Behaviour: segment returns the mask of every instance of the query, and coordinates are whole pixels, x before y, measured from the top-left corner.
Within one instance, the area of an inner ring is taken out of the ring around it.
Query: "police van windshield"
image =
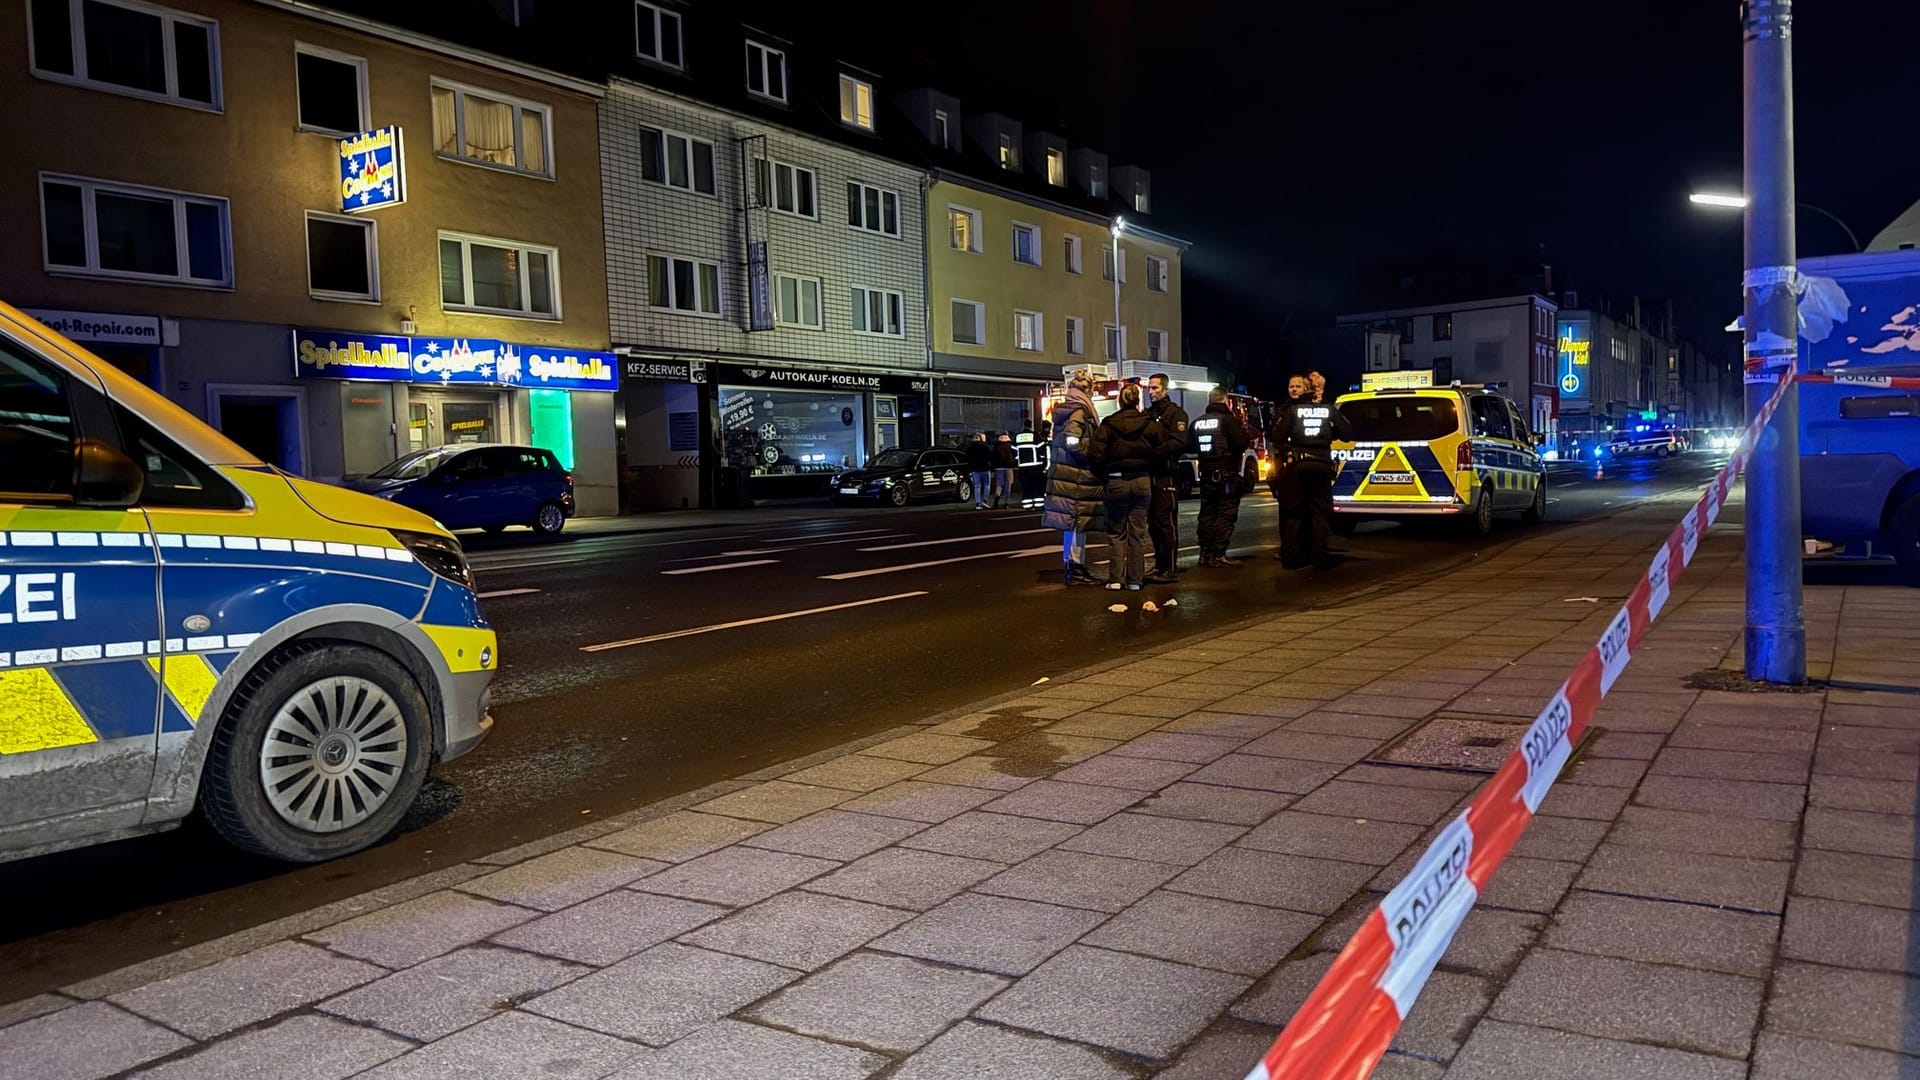
[[[368,475],[374,479],[394,479],[411,480],[423,477],[452,455],[467,448],[450,446],[419,451],[399,458]]]
[[[1456,399],[1446,396],[1408,396],[1362,397],[1340,403],[1338,408],[1352,425],[1355,442],[1378,442],[1429,441],[1457,433],[1460,424]]]

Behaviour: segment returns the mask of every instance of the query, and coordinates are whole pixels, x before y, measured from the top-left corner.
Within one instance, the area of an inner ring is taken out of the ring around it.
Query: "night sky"
[[[1738,312],[1741,216],[1690,206],[1689,189],[1738,190],[1741,180],[1741,41],[1735,0],[1336,2],[1176,0],[982,0],[922,7],[854,0],[851,21],[879,30],[846,38],[882,77],[923,62],[961,74],[953,84],[967,110],[997,109],[1153,171],[1155,226],[1195,242],[1185,262],[1187,335],[1200,362],[1216,362],[1220,349],[1274,353],[1286,329],[1381,305],[1399,273],[1432,262],[1551,263],[1557,284],[1674,300],[1682,332],[1712,349],[1737,347],[1720,329]],[[1920,0],[1808,0],[1796,6],[1798,197],[1841,215],[1865,243],[1920,194]],[[1801,215],[1801,255],[1847,251],[1846,235],[1823,218]]]

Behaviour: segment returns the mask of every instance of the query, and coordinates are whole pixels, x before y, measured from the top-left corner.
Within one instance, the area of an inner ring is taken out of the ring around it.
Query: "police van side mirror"
[[[1543,433],[1535,432],[1532,436],[1532,444],[1537,447],[1545,446],[1547,441],[1546,437]]]
[[[137,502],[144,488],[144,472],[136,462],[117,448],[97,439],[83,438],[75,446],[75,501],[77,505],[106,508],[130,507]]]

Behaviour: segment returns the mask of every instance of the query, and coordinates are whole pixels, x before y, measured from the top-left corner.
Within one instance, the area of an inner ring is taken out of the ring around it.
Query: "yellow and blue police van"
[[[1333,452],[1338,468],[1333,488],[1334,526],[1344,533],[1366,519],[1453,516],[1478,536],[1491,531],[1497,513],[1515,512],[1531,524],[1545,518],[1548,497],[1545,464],[1537,438],[1529,429],[1523,411],[1493,387],[1471,384],[1433,385],[1432,371],[1400,371],[1363,374],[1361,390],[1339,396],[1335,403],[1352,427],[1354,442],[1335,442]]]
[[[152,390],[14,309],[0,302],[0,860],[170,828],[196,809],[228,840],[249,851],[288,861],[315,862],[361,849],[388,835],[412,803],[432,765],[471,750],[489,731],[488,686],[499,657],[459,544],[430,518],[383,500],[285,474],[263,462]]]

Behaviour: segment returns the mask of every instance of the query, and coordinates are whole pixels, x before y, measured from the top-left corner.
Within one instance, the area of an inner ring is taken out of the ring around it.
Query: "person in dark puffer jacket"
[[[1086,533],[1091,530],[1103,498],[1103,487],[1087,454],[1099,420],[1091,398],[1092,382],[1089,373],[1080,370],[1071,377],[1065,399],[1052,410],[1050,418],[1049,461],[1042,525],[1062,532],[1063,580],[1068,586],[1097,583],[1085,566]]]
[[[1108,589],[1141,590],[1148,546],[1147,515],[1153,492],[1152,473],[1171,437],[1154,418],[1140,409],[1141,393],[1138,384],[1126,384],[1120,391],[1120,409],[1106,418],[1094,434],[1091,457],[1096,470],[1105,477],[1105,505],[1110,539]]]

